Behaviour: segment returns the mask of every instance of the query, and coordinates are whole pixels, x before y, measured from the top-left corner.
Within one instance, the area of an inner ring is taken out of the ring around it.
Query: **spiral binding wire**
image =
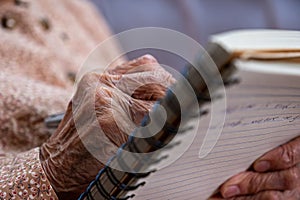
[[[94,181],[92,181],[84,193],[79,198],[79,200],[94,200],[95,198],[92,192],[97,192],[101,195],[101,199],[110,200],[127,200],[134,197],[134,194],[128,195],[124,197],[118,197],[145,185],[145,181],[137,184],[131,184],[137,182],[140,178],[145,178],[156,170],[146,173],[135,173],[131,166],[127,166],[126,162],[121,158],[120,153],[123,150],[127,150],[134,153],[146,153],[139,148],[142,141],[150,147],[151,147],[148,152],[154,151],[163,147],[170,142],[176,134],[184,132],[194,127],[188,127],[183,130],[179,130],[180,120],[175,120],[174,123],[166,123],[161,131],[162,134],[153,136],[148,138],[137,138],[132,135],[129,138],[128,142],[121,146],[119,151],[97,175]],[[232,59],[230,54],[229,54],[221,47],[215,44],[210,51],[210,54],[218,67],[221,74],[226,74],[226,78],[230,73],[228,71],[232,70],[228,62]],[[186,115],[186,113],[180,113],[180,105],[173,100],[177,98],[169,90],[165,98],[158,103],[166,105],[170,113],[177,115]],[[117,171],[109,167],[110,162],[115,161],[124,169],[124,172],[119,171],[124,174],[126,181],[121,181],[115,174]],[[206,103],[213,100],[208,94],[208,92],[196,91],[198,101],[199,105]],[[192,66],[183,73],[184,77],[192,84],[190,79],[201,79]],[[107,178],[104,180],[109,180],[110,184],[113,185],[117,192],[113,192],[113,194],[105,188],[101,181],[103,178]],[[155,158],[145,161],[140,161],[150,164],[156,163],[166,158],[165,156],[160,158]],[[142,126],[147,124],[150,121],[149,116],[146,116],[142,122]],[[231,80],[223,82],[228,85],[236,84],[238,81]],[[200,60],[199,66],[207,63],[205,61]],[[198,86],[196,81],[193,88],[195,90]],[[194,116],[188,116],[185,120],[191,119]],[[171,145],[172,147],[178,144],[178,143]],[[136,155],[135,155],[137,159],[140,158]],[[208,111],[200,111],[206,113]]]
[[[92,193],[91,195],[92,188],[96,187],[98,191],[102,196],[106,200],[127,200],[134,197],[135,196],[134,194],[121,198],[117,198],[119,197],[112,196],[104,189],[102,184],[100,184],[101,177],[105,175],[106,175],[113,185],[117,186],[119,190],[126,191],[132,191],[146,184],[146,182],[145,181],[135,185],[127,185],[121,182],[120,181],[114,174],[109,166],[109,162],[98,174],[96,178],[89,186],[86,190],[79,198],[79,200],[87,199],[88,200],[94,200]],[[137,179],[145,178],[150,175],[150,174],[155,172],[155,170],[153,170],[147,173],[129,173],[127,172],[128,175],[132,177],[132,179]],[[157,144],[152,140],[147,140],[148,144],[156,148],[154,149],[160,148],[163,146],[163,142],[159,142],[159,145]],[[135,144],[135,142],[131,142],[132,145],[128,145],[131,152],[140,152]],[[149,160],[147,161],[153,164],[157,163],[166,158],[166,156],[164,156],[158,159],[154,159],[150,161]],[[130,169],[123,160],[118,160],[121,164],[126,170]],[[170,128],[167,130],[171,130],[170,134],[174,134],[174,129],[176,128]],[[171,148],[177,145],[178,145],[178,143],[174,143],[174,144],[167,148]],[[125,145],[124,145],[120,148],[123,149]],[[119,155],[116,155],[112,160],[113,159]]]

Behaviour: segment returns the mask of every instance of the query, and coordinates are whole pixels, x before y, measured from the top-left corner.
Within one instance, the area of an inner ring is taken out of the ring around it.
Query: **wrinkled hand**
[[[118,147],[122,144],[127,141],[128,136],[139,123],[145,114],[148,113],[155,101],[163,97],[167,88],[175,81],[170,74],[163,69],[152,56],[147,55],[140,58],[117,67],[102,74],[91,73],[84,76],[79,83],[77,91],[69,105],[64,118],[58,129],[52,137],[41,148],[41,153],[40,158],[47,177],[60,198],[63,199],[73,199],[78,197],[95,177],[99,171],[112,155],[116,153],[112,147]],[[94,151],[101,157],[101,161],[97,159],[89,152]],[[90,115],[95,112],[95,121]],[[96,129],[99,125],[102,129]]]
[[[220,199],[245,200],[296,200],[300,199],[300,137],[293,140],[270,151],[254,162],[253,167],[255,171],[246,171],[234,176],[222,185],[220,189],[221,197],[211,198],[214,199]]]

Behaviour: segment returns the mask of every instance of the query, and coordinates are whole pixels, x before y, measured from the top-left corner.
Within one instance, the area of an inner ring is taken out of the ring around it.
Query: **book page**
[[[167,167],[156,172],[146,179],[146,185],[134,192],[137,200],[170,199],[174,200],[191,199],[207,199],[222,183],[233,175],[245,170],[260,156],[266,152],[300,135],[300,80],[299,76],[262,73],[247,71],[241,71],[236,74],[242,80],[239,84],[229,87],[226,91],[227,99],[226,118],[221,135],[217,143],[211,152],[204,158],[199,159],[199,152],[209,124],[210,115],[205,116],[200,120],[198,129],[193,131],[197,131],[197,135],[191,147],[186,151],[182,157]],[[222,113],[225,111],[219,110],[218,112]]]
[[[248,50],[254,51],[258,50],[263,51],[261,50],[279,51],[277,50],[284,51],[295,51],[299,52],[300,48],[300,32],[298,31],[283,30],[261,29],[256,30],[254,29],[249,30],[245,29],[246,30],[236,30],[218,34],[212,36],[210,39],[211,42],[219,44],[227,50],[231,52],[240,51],[250,51]]]

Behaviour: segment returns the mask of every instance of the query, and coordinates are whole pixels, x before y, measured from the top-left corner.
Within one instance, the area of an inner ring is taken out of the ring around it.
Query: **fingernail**
[[[270,166],[270,163],[267,161],[259,161],[254,167],[256,171],[260,172],[264,172],[268,170],[269,170]]]
[[[230,187],[226,188],[223,196],[225,198],[229,198],[240,194],[240,190],[238,186],[234,185],[232,186],[228,186]]]

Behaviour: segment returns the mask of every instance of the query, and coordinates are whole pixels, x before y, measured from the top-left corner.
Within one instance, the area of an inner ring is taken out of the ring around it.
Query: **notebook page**
[[[192,145],[185,153],[182,157],[169,166],[158,171],[146,179],[146,185],[134,192],[137,200],[156,199],[207,199],[218,187],[222,183],[231,176],[248,168],[254,160],[267,151],[277,146],[286,142],[300,134],[300,76],[274,74],[260,73],[248,71],[241,71],[236,74],[241,80],[240,84],[229,87],[226,91],[227,98],[226,119],[222,133],[216,145],[210,153],[205,158],[199,159],[199,151],[210,120],[210,115],[202,117],[199,123],[199,129],[190,131],[197,131],[197,135]],[[219,110],[218,112],[222,113],[225,111]]]
[[[254,28],[249,30],[236,30],[218,34],[212,36],[210,39],[211,42],[219,44],[226,49],[231,52],[237,51],[252,50],[273,50],[271,51],[278,50],[289,51],[300,50],[300,32],[298,31],[285,30],[259,29],[255,30]]]

